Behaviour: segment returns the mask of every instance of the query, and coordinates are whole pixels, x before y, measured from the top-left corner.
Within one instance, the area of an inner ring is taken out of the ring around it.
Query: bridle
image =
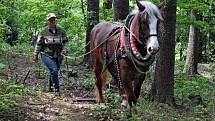
[[[149,36],[144,38],[145,39],[147,39],[153,36],[157,36],[156,37],[159,35],[155,34],[150,34]]]
[[[130,43],[130,36],[131,36],[136,39],[133,40],[138,43],[142,46],[143,49],[147,49],[147,40],[151,37],[156,37],[159,35],[155,34],[151,34],[146,37],[143,33],[141,38],[140,36],[139,38],[134,34],[130,28],[131,22],[132,22],[134,18],[135,17],[131,15],[130,17],[127,17],[126,23],[124,27],[126,32],[127,30],[129,34],[125,35],[125,36],[129,35],[129,37],[127,37],[129,40],[124,40],[127,41],[123,43],[125,43],[125,52],[128,54],[126,54],[130,60],[133,64],[136,69],[141,73],[146,73],[140,69],[142,68],[140,67],[146,67],[152,64],[155,58],[153,55],[151,55],[147,57],[142,57],[142,55],[138,54],[138,58],[133,52]],[[144,23],[140,22],[138,26],[139,26],[138,29],[138,34],[142,30],[142,26],[141,29],[141,30],[140,31],[140,26],[142,25],[139,25]],[[147,56],[147,51],[146,54]],[[148,59],[145,59],[146,58]]]
[[[154,37],[158,37],[158,34],[150,34],[146,37],[143,37],[143,39],[145,42],[144,43],[146,44],[146,40],[147,40],[151,37],[156,36]],[[141,20],[144,19],[143,15],[144,16],[143,14],[145,13],[146,15],[145,11],[141,11],[143,12],[140,12],[140,23],[143,23],[143,21],[147,23],[146,21],[148,20]],[[137,41],[141,44],[143,42]],[[145,19],[146,19],[147,18],[145,18]],[[143,34],[143,36],[144,36],[144,35]],[[138,40],[138,39],[137,38],[137,40]]]

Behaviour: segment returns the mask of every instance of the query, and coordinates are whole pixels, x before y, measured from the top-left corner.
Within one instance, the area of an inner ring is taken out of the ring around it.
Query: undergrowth
[[[18,100],[25,95],[29,93],[33,93],[30,88],[25,87],[23,84],[17,84],[8,80],[4,80],[0,79],[0,98],[1,96],[0,101],[0,113],[9,113],[11,111],[18,110],[19,106],[18,105]]]
[[[161,104],[156,102],[151,102],[144,99],[144,95],[149,89],[153,78],[153,74],[147,75],[147,78],[143,85],[142,92],[136,108],[137,113],[130,118],[126,117],[126,111],[124,114],[120,108],[120,97],[116,94],[109,91],[110,90],[105,91],[104,97],[106,102],[105,106],[98,105],[93,111],[94,117],[103,118],[103,120],[110,120],[112,119],[117,120],[140,121],[144,120],[149,121],[210,121],[215,120],[215,79],[214,81],[215,73],[214,68],[215,64],[211,64],[205,71],[210,72],[212,78],[207,78],[200,75],[194,80],[189,80],[186,76],[182,74],[183,67],[183,63],[177,63],[176,67],[175,76],[174,93],[177,104],[186,108],[182,109],[176,109],[165,104]],[[12,82],[4,80],[0,80],[0,113],[4,113],[9,112],[12,110],[18,110],[19,106],[18,107],[17,101],[27,93],[31,91],[31,89],[25,87],[21,84],[16,84]],[[79,73],[87,78],[83,83],[81,83],[79,88],[88,90],[94,88],[94,80],[92,75],[92,70],[88,71],[84,71],[73,67],[73,69]],[[44,69],[36,68],[32,71],[40,77],[44,77],[48,72],[40,71]],[[0,71],[6,63],[6,61],[4,58],[0,58]],[[14,47],[16,52],[24,53],[25,50],[19,49],[23,47]],[[32,54],[32,49],[31,46],[27,52],[28,55]],[[68,59],[69,64],[72,60]]]
[[[201,76],[202,75],[197,76],[196,80],[189,80],[186,76],[182,74],[178,74],[175,78],[175,91],[174,89],[176,102],[182,108],[178,109],[177,109],[166,104],[163,104],[146,100],[145,99],[143,95],[142,95],[138,101],[138,103],[136,109],[137,113],[131,117],[130,118],[126,118],[126,113],[121,114],[119,110],[120,108],[121,107],[115,105],[120,105],[119,99],[117,102],[117,96],[112,96],[109,94],[105,94],[105,100],[107,101],[111,96],[112,100],[111,102],[110,100],[105,109],[101,107],[98,106],[96,110],[95,111],[95,116],[98,117],[106,117],[106,119],[115,119],[120,118],[117,120],[139,121],[143,121],[141,120],[148,121],[210,121],[215,120],[215,85],[214,81],[205,77]],[[193,96],[195,98],[189,98]],[[144,92],[143,89],[142,92]]]

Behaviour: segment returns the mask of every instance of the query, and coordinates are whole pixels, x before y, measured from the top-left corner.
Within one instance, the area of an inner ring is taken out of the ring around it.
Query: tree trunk
[[[126,19],[126,18],[129,13],[129,0],[114,0],[113,6],[114,10],[114,21],[117,21]]]
[[[87,0],[87,21],[86,36],[86,45],[85,50],[87,54],[90,50],[90,43],[89,45],[90,38],[90,34],[92,29],[99,21],[99,0]],[[84,58],[83,62],[88,63],[86,64],[90,64],[90,58],[89,54],[88,54],[84,56]]]
[[[156,63],[155,74],[154,82],[152,83],[151,94],[151,98],[163,103],[166,103],[171,105],[175,105],[174,96],[174,74],[175,54],[175,43],[176,15],[176,0],[167,0],[165,4],[161,9],[163,17],[164,17],[164,21],[160,23],[159,30],[159,31],[160,51],[159,51]],[[164,0],[160,0],[161,3]]]
[[[190,76],[191,78],[192,80],[194,76],[195,78],[195,74],[197,74],[198,57],[199,55],[199,36],[200,32],[197,28],[192,25],[190,25],[189,38],[188,46],[187,51],[187,55],[185,65],[183,72],[187,74],[189,78]],[[197,18],[197,13],[195,11],[191,11],[191,17],[195,19]]]
[[[203,60],[203,54],[204,42],[202,41],[204,37],[204,35],[201,31],[200,33],[199,38],[199,56],[198,54],[199,60],[198,61],[199,63],[203,63],[204,61],[203,62],[204,58]]]

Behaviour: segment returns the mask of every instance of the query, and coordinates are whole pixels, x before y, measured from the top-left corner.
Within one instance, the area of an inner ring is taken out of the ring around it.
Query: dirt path
[[[60,97],[56,97],[52,94],[46,93],[42,93],[42,95],[41,96],[33,97],[28,98],[22,107],[28,110],[28,112],[26,112],[28,117],[35,120],[54,121],[60,121],[64,120],[69,121],[67,120],[76,121],[81,121],[79,120],[88,121],[92,121],[99,120],[91,116],[90,112],[94,107],[95,109],[95,104],[86,102],[77,103],[79,102],[74,102],[72,98],[68,97],[63,97],[65,96]]]
[[[78,66],[73,66],[73,69],[80,71],[77,73],[72,72],[73,76],[67,79],[61,78],[61,91],[62,97],[57,97],[52,93],[47,92],[48,83],[47,78],[47,71],[43,66],[39,65],[35,65],[29,58],[22,55],[16,54],[18,55],[11,55],[7,57],[9,61],[7,62],[7,66],[5,71],[5,75],[7,75],[7,78],[16,82],[22,83],[28,87],[31,87],[35,92],[42,91],[36,96],[30,94],[26,96],[20,101],[21,109],[20,114],[23,119],[24,120],[47,121],[60,121],[64,120],[69,121],[94,121],[99,119],[94,117],[92,113],[96,106],[95,102],[91,101],[82,101],[78,102],[76,101],[77,97],[86,97],[92,99],[93,97],[93,87],[84,88],[80,88],[80,84],[85,83],[89,70],[82,66],[76,67]]]

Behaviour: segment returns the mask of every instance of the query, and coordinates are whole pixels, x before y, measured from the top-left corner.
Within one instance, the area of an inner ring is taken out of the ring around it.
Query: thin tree
[[[189,40],[187,50],[187,55],[185,65],[183,72],[187,74],[187,75],[190,79],[194,79],[196,74],[198,73],[197,70],[198,63],[199,51],[199,38],[200,32],[198,28],[192,25],[190,25],[189,36]],[[192,9],[190,14],[191,18],[196,19],[197,19],[197,12],[193,10]]]
[[[160,23],[159,30],[159,34],[160,48],[157,59],[156,63],[155,74],[154,83],[153,81],[151,91],[150,95],[154,101],[154,99],[160,102],[170,104],[170,105],[175,104],[174,97],[174,74],[175,54],[175,41],[176,21],[176,0],[167,0],[166,2],[165,0],[165,5],[161,8],[162,16],[163,14],[164,21]],[[164,0],[160,0],[161,3]]]
[[[90,51],[89,40],[90,42],[90,34],[92,29],[99,21],[99,0],[87,0],[87,21],[86,36],[86,45],[85,49],[86,53]],[[88,63],[90,63],[90,59],[89,59],[90,57],[88,53],[87,55],[85,55],[83,62],[90,64]]]

